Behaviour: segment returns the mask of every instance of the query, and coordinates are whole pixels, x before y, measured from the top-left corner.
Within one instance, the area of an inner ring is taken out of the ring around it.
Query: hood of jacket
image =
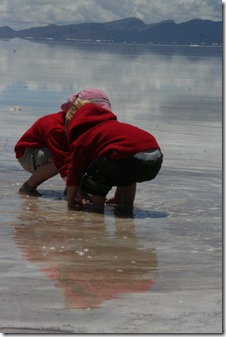
[[[117,121],[117,116],[109,110],[103,108],[93,103],[88,103],[83,106],[77,110],[68,125],[68,132],[69,142],[73,141],[76,138],[88,130],[102,123],[105,123],[113,120]]]

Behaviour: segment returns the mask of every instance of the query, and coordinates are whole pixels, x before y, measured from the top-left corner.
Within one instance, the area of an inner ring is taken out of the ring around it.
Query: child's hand
[[[74,205],[88,205],[91,203],[90,198],[85,192],[83,192],[79,186],[68,186],[67,189],[68,209],[72,209],[76,206]]]
[[[79,186],[76,191],[76,200],[79,205],[89,205],[91,203],[90,200],[90,198],[84,191],[83,192]]]

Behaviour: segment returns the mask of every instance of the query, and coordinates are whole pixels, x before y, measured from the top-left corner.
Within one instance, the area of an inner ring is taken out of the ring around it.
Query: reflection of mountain
[[[60,26],[52,24],[45,27],[37,27],[19,31],[15,31],[9,27],[0,27],[0,38],[13,38],[17,37],[22,38],[38,40],[56,40],[61,41],[86,40],[98,42],[102,41],[109,42],[116,42],[120,43],[124,42],[131,43],[149,43],[172,44],[201,44],[210,45],[215,44],[222,45],[222,21],[217,22],[206,20],[193,20],[178,24],[171,20],[167,20],[156,24],[146,24],[140,20],[135,18],[129,18],[111,22],[101,23],[93,23],[73,24],[64,26]]]
[[[125,219],[116,219],[116,228],[115,233],[108,232],[103,219],[94,214],[78,214],[78,220],[69,220],[67,216],[53,220],[47,215],[40,214],[34,202],[32,211],[29,214],[23,213],[21,217],[22,224],[15,227],[15,240],[22,249],[27,260],[38,264],[43,272],[56,282],[56,286],[63,289],[67,307],[72,308],[94,308],[100,306],[104,301],[109,300],[125,293],[137,293],[149,290],[154,282],[156,275],[157,260],[154,249],[140,247],[134,233],[133,219],[129,219],[129,223],[123,225]]]

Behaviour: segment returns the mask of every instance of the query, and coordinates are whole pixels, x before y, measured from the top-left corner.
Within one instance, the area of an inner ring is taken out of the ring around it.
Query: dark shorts
[[[127,186],[137,182],[142,182],[151,180],[155,178],[160,170],[163,160],[163,156],[160,150],[158,150],[151,152],[143,152],[125,159],[117,160],[113,160],[108,157],[104,157],[93,161],[89,166],[86,173],[83,177],[80,184],[81,188],[88,193],[101,196],[105,196],[113,186]]]

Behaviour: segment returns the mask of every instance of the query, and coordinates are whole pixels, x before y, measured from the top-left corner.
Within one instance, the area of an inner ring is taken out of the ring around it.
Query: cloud
[[[218,21],[222,19],[222,2],[219,0],[179,0],[125,0],[118,1],[106,0],[52,0],[0,0],[0,18],[1,26],[7,25],[15,29],[27,28],[33,26],[41,26],[53,23],[60,25],[85,22],[106,22],[129,17],[136,17],[143,20],[146,24],[159,22],[164,20],[171,19],[178,23],[197,18]]]

